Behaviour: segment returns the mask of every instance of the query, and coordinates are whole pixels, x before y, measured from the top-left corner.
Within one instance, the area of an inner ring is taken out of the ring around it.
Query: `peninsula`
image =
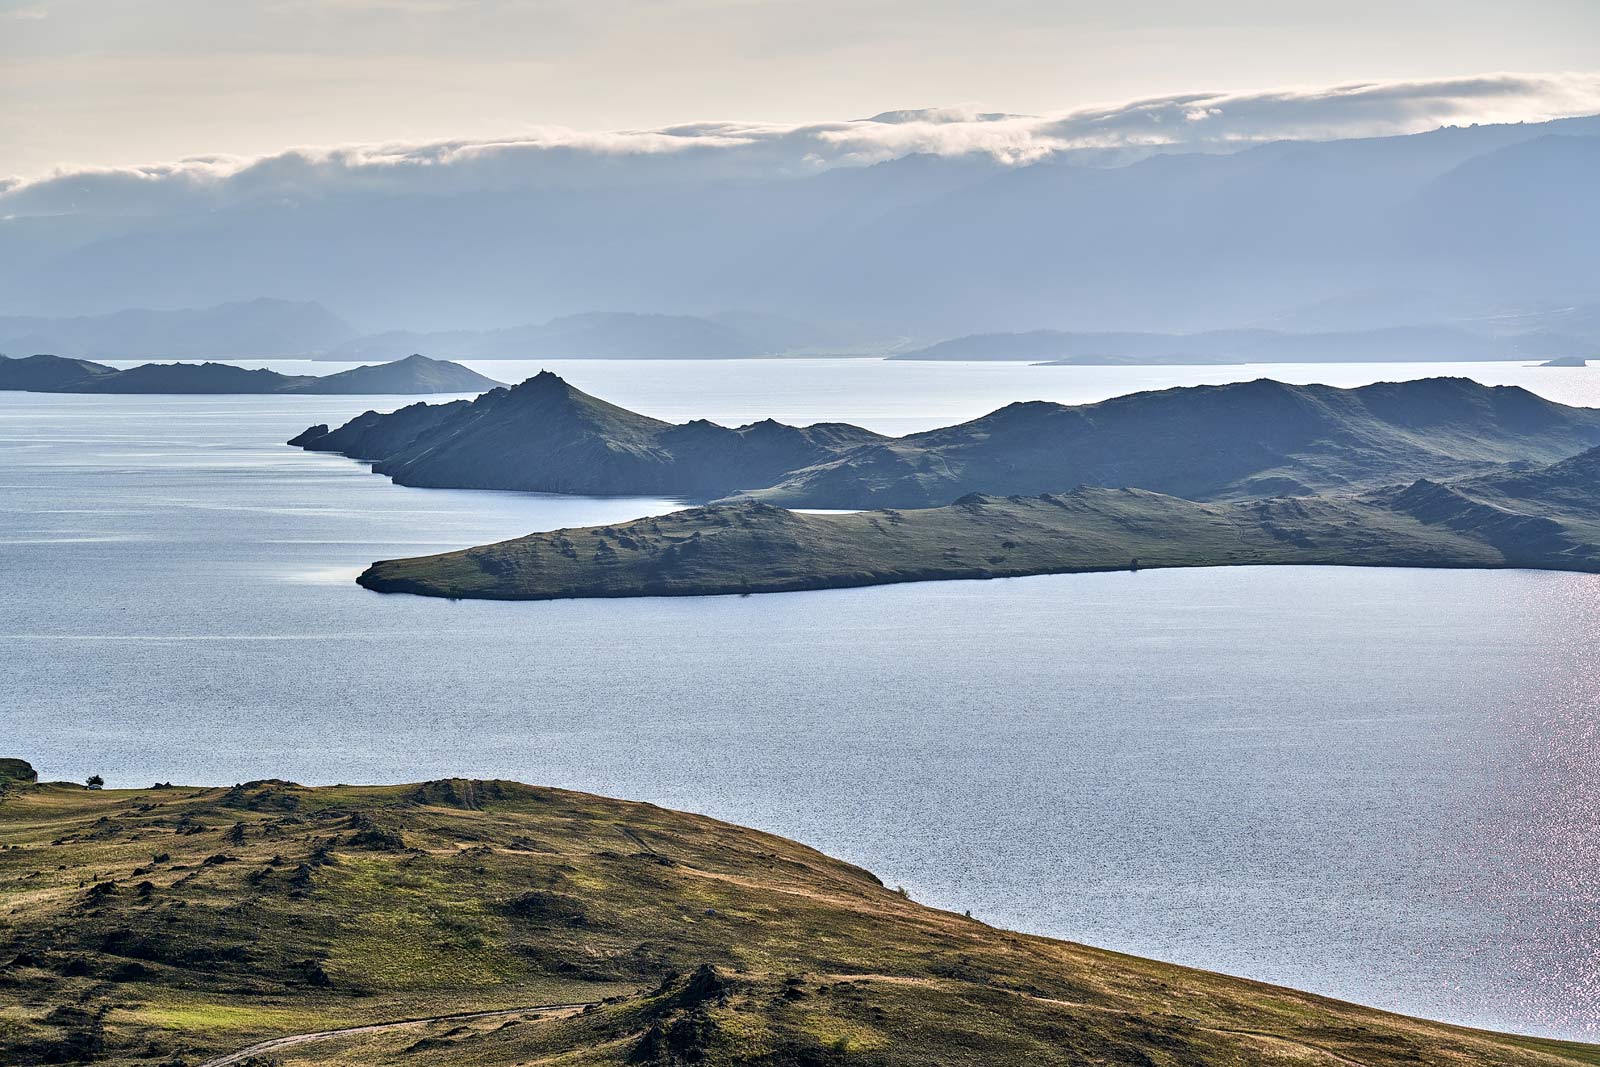
[[[275,779],[222,787],[170,786],[109,790],[40,781],[25,761],[2,759],[0,772],[0,1063],[345,1066],[374,1064],[777,1067],[1201,1064],[1540,1067],[1597,1063],[1596,1046],[1484,1032],[1404,1017],[1301,992],[1000,929],[973,917],[922,906],[863,870],[781,837],[659,807],[504,781],[450,779],[407,785],[306,787]]]
[[[1081,487],[1066,493],[1007,497],[971,495],[943,508],[809,515],[757,503],[720,504],[604,527],[538,533],[501,543],[436,555],[374,563],[357,580],[368,589],[458,598],[536,599],[752,593],[1091,571],[1201,566],[1296,564],[1438,567],[1519,567],[1600,571],[1600,448],[1550,467],[1445,483],[1425,481],[1363,493],[1204,504],[1137,489]]]
[[[327,375],[287,375],[264,369],[247,369],[223,363],[149,363],[122,370],[103,364],[47,354],[20,358],[0,357],[0,390],[63,393],[138,394],[310,394],[321,395],[478,393],[502,384],[459,364],[415,355],[389,363],[358,367]]]

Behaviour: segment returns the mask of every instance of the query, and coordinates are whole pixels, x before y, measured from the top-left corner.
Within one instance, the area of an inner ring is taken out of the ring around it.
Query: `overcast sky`
[[[1162,0],[1087,2],[900,0],[668,0],[644,3],[586,0],[0,0],[0,174],[37,177],[57,167],[150,163],[209,153],[262,155],[291,146],[503,137],[553,125],[585,130],[639,129],[707,119],[794,123],[862,117],[890,109],[972,104],[995,110],[1036,114],[1183,91],[1238,91],[1371,80],[1428,79],[1501,71],[1600,72],[1600,3],[1595,0]]]

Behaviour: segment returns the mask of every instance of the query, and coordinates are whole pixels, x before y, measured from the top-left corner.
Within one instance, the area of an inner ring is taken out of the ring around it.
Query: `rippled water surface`
[[[515,777],[659,802],[775,830],[868,866],[919,899],[1001,923],[1453,1020],[1572,1036],[1595,1036],[1600,1023],[1596,754],[1600,580],[1558,574],[1266,568],[1048,577],[739,598],[501,604],[378,596],[350,581],[368,561],[672,508],[673,502],[402,489],[342,458],[304,454],[277,443],[306,426],[406,402],[394,397],[74,397],[0,393],[0,746],[59,778],[102,772],[113,785],[284,776],[307,782],[412,780],[450,774]],[[665,417],[850,419],[892,431],[951,421],[1027,395],[1077,399],[1260,368],[1080,369],[850,363],[846,371],[810,361],[795,363],[562,366],[577,385]],[[1550,396],[1600,402],[1600,372],[1464,367],[1484,380],[1525,380]],[[1292,381],[1409,377],[1412,368],[1274,368]]]

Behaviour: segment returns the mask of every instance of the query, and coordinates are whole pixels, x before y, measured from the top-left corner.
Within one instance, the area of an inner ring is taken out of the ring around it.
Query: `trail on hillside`
[[[255,1056],[264,1055],[315,1042],[354,1035],[372,1034],[444,1022],[466,1021],[509,1016],[532,1012],[577,1011],[592,1005],[585,1003],[535,1005],[466,1013],[457,1013],[379,1023],[285,1036],[268,1040],[203,1062],[198,1067],[226,1067],[244,1062]]]

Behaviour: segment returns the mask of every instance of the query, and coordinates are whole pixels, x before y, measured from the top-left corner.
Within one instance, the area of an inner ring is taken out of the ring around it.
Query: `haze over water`
[[[402,489],[342,458],[305,454],[279,443],[308,425],[408,403],[404,398],[71,396],[7,393],[0,395],[0,668],[6,753],[33,759],[47,777],[221,783],[277,775],[309,783],[502,776],[654,801],[777,831],[864,865],[919,899],[1001,924],[1311,989],[1393,1009],[1487,1026],[1592,1038],[1600,1027],[1595,764],[1600,578],[1546,573],[1264,568],[1067,576],[734,598],[499,604],[378,596],[351,582],[366,562],[670,509],[674,502]],[[579,387],[663,418],[846,420],[895,433],[937,425],[1020,399],[1095,399],[1136,388],[1263,376],[1341,384],[1442,372],[1525,384],[1555,399],[1600,404],[1600,372],[1509,367],[1059,368],[821,361],[556,365]],[[521,378],[529,368],[483,362],[485,374]]]

